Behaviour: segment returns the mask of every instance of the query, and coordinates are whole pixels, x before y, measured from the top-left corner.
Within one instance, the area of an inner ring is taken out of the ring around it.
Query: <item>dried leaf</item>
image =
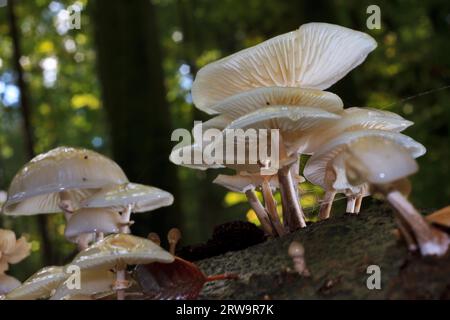
[[[208,279],[196,265],[180,258],[176,257],[175,261],[169,264],[157,263],[153,263],[145,265],[138,265],[134,272],[134,276],[144,292],[146,299],[163,300],[181,300],[196,299]]]
[[[450,205],[446,207],[441,209],[427,216],[426,215],[426,220],[431,223],[442,226],[443,227],[450,228]]]

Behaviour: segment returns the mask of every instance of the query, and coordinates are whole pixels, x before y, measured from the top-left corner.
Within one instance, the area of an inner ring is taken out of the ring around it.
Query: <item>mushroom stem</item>
[[[417,244],[414,239],[414,238],[411,234],[411,233],[408,229],[404,224],[401,219],[397,218],[396,217],[395,221],[397,225],[401,235],[404,239],[407,245],[408,245],[408,249],[411,251],[415,251],[419,248],[417,248]]]
[[[395,208],[399,218],[410,231],[411,229],[411,234],[417,243],[423,256],[430,255],[434,255],[441,256],[445,254],[448,248],[450,241],[449,237],[444,233],[436,229],[432,228],[414,207],[399,191],[388,191],[390,192],[385,192],[387,201]]]
[[[129,233],[129,224],[132,210],[132,206],[130,203],[126,208],[124,212],[122,214],[122,220],[123,224],[120,228],[120,233]]]
[[[351,194],[347,196],[347,201],[346,212],[349,213],[355,213],[356,197],[354,194]]]
[[[250,205],[254,211],[257,217],[260,222],[262,227],[267,234],[271,236],[274,236],[274,234],[268,214],[266,210],[261,203],[257,197],[254,189],[246,190],[245,194]]]
[[[363,197],[362,195],[358,195],[356,198],[355,203],[354,213],[357,214],[359,214],[359,211],[360,213]]]
[[[298,193],[294,185],[290,166],[282,167],[278,172],[278,180],[279,178],[280,191],[282,195],[283,203],[283,212],[287,219],[288,217],[288,223],[290,231],[293,231],[297,229],[306,227],[304,216],[299,200]]]
[[[102,232],[96,232],[95,235],[95,242],[98,242],[104,239],[104,233]]]
[[[79,251],[82,251],[89,247],[90,234],[82,234],[77,237],[77,246]]]
[[[270,185],[268,181],[268,178],[264,177],[262,184],[262,191],[266,208],[269,214],[269,217],[274,228],[277,234],[280,236],[285,234],[284,229],[280,221],[277,210],[277,206],[276,201],[273,196]]]
[[[63,211],[66,221],[68,221],[75,210],[72,200],[69,193],[66,191],[61,191],[60,193],[59,191],[60,202],[58,203],[58,207]]]
[[[127,281],[126,278],[126,266],[119,266],[121,267],[117,267],[116,274],[116,280],[115,287],[117,294],[117,300],[124,300],[125,298],[125,290]]]
[[[335,190],[331,190],[326,192],[320,206],[319,217],[320,220],[325,220],[329,218],[330,216],[332,206],[334,199],[336,195],[336,191]]]

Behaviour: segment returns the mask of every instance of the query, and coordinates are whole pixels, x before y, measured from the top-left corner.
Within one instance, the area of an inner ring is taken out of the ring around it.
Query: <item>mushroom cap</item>
[[[94,268],[113,268],[118,265],[129,264],[146,264],[155,262],[166,263],[170,263],[174,261],[174,257],[168,252],[148,239],[142,238],[127,234],[117,234],[107,236],[102,240],[92,245],[78,254],[71,263],[73,265],[78,265],[82,270]]]
[[[426,220],[431,223],[442,226],[448,228],[450,228],[450,205],[446,207],[441,209],[431,214],[426,216]]]
[[[47,298],[51,296],[53,290],[57,288],[67,277],[64,267],[59,267],[52,266],[41,269],[29,278],[20,286],[10,292],[6,295],[6,299],[11,300],[30,300],[43,299]]]
[[[315,89],[311,89],[291,87],[261,87],[237,94],[222,101],[211,107],[211,111],[223,115],[228,116],[235,119],[259,109],[273,105],[298,106],[300,105],[305,106],[320,108],[326,111],[333,112],[340,112],[343,108],[343,102],[338,96],[332,93]]]
[[[244,193],[249,190],[253,190],[261,186],[263,181],[264,177],[258,174],[247,174],[242,173],[234,175],[223,175],[221,174],[216,177],[213,183],[220,185],[230,190],[235,192]],[[279,183],[277,175],[270,176],[269,185],[274,189],[279,188]],[[295,179],[297,184],[303,182],[304,182],[304,178],[298,175],[296,175]]]
[[[296,241],[292,241],[288,249],[288,255],[293,258],[296,257],[303,257],[305,252],[304,246],[300,243]]]
[[[400,133],[391,132],[382,130],[361,130],[357,131],[352,131],[343,133],[330,141],[319,149],[308,161],[304,169],[303,174],[307,180],[314,184],[319,185],[325,188],[329,188],[329,182],[327,181],[327,173],[330,167],[338,156],[343,152],[347,152],[351,151],[355,143],[359,140],[369,142],[374,140],[370,138],[379,138],[388,141],[392,141],[397,146],[404,147],[413,158],[416,158],[424,154],[426,150],[424,146],[407,136]]]
[[[371,184],[381,185],[393,182],[404,178],[417,172],[418,166],[412,155],[415,152],[407,147],[411,147],[411,143],[407,146],[393,140],[377,137],[372,137],[358,140],[352,143],[349,149],[351,155],[346,161],[346,170],[347,178],[351,184],[362,179]],[[417,143],[419,149],[421,145]]]
[[[15,278],[11,276],[5,274],[1,274],[0,272],[0,295],[4,295],[10,292],[15,289],[21,285],[21,282]]]
[[[194,143],[194,144],[173,149],[170,155],[169,160],[175,164],[194,169],[201,170],[224,168],[224,166],[220,164],[207,164],[204,160],[204,150],[205,146],[198,143]],[[186,162],[179,162],[178,157],[182,158],[186,157],[183,155],[188,155]],[[195,159],[201,159],[197,164]],[[209,143],[205,145],[210,145]]]
[[[347,130],[352,128],[359,129],[363,128],[366,129],[385,130],[389,131],[400,132],[414,124],[414,123],[393,112],[387,110],[383,110],[371,108],[350,107],[345,109],[341,112],[342,118],[340,122],[336,123],[336,127],[341,126]]]
[[[61,211],[58,205],[60,200],[59,192],[68,190],[72,199],[77,202],[95,192],[100,188],[113,184],[121,184],[129,181],[122,170],[115,162],[100,154],[91,150],[66,147],[59,147],[39,155],[25,165],[16,175],[11,183],[8,193],[8,198],[3,208],[3,212],[8,215],[30,215],[42,213],[56,213]]]
[[[64,235],[68,239],[72,242],[76,242],[79,235],[98,232],[103,232],[104,234],[119,233],[120,227],[124,224],[119,213],[111,209],[105,208],[83,208],[74,212],[67,222]]]
[[[115,273],[107,269],[91,269],[87,270],[82,270],[80,273],[80,289],[71,289],[63,283],[57,287],[55,292],[50,300],[68,300],[73,298],[71,297],[83,297],[88,298],[94,295],[109,293],[113,293],[113,284],[116,278]]]
[[[97,208],[112,207],[122,210],[129,205],[133,206],[132,212],[143,212],[155,210],[161,207],[170,206],[174,200],[173,196],[168,192],[155,187],[132,183],[124,183],[126,184],[108,186],[82,202],[80,206],[88,208]]]
[[[298,106],[273,106],[267,107],[245,115],[233,121],[226,129],[278,129],[285,147],[288,155],[303,151],[314,137],[309,134],[316,130],[329,126],[341,116],[317,108]]]
[[[376,41],[367,34],[336,25],[321,23],[309,23],[301,26],[298,30],[281,35],[210,64],[200,69],[193,84],[192,91],[193,101],[197,108],[208,113],[212,113],[211,106],[233,95],[259,87],[298,87],[318,89],[323,90],[329,87],[346,75],[351,70],[363,62],[369,53],[377,47]]]
[[[317,138],[312,141],[308,148],[303,151],[307,154],[312,154],[318,150],[323,145],[338,135],[344,132],[368,129],[393,131],[394,132],[401,132],[413,124],[413,122],[405,119],[399,115],[389,111],[369,108],[364,108],[353,107],[345,109],[339,113],[342,117],[341,119],[325,130],[320,129],[314,133]]]

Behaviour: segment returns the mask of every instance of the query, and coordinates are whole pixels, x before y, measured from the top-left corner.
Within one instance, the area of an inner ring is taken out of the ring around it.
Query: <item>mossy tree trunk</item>
[[[376,205],[358,215],[336,214],[328,220],[312,224],[306,228],[281,238],[270,240],[263,243],[246,249],[199,261],[198,265],[206,274],[237,273],[241,278],[237,281],[221,281],[207,285],[201,294],[203,299],[450,299],[450,254],[440,258],[428,257],[424,258],[415,253],[408,252],[406,245],[395,236],[395,227],[392,210],[384,205]],[[299,241],[305,247],[305,260],[312,277],[303,277],[293,271],[293,263],[288,254],[289,245],[294,240]],[[374,276],[376,271],[380,277],[380,289],[372,286],[376,284]]]

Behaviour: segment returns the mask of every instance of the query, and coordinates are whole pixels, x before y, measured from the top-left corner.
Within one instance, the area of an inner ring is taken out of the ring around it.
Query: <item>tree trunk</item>
[[[25,153],[29,161],[35,156],[34,149],[34,137],[31,120],[31,106],[29,102],[28,89],[25,81],[22,67],[20,63],[21,54],[20,37],[15,10],[15,0],[9,0],[7,5],[8,9],[8,15],[10,31],[13,47],[13,54],[14,64],[13,62],[17,77],[17,84],[20,90],[20,109],[22,117],[22,128],[24,141]],[[36,216],[39,233],[42,241],[43,249],[41,251],[43,262],[47,265],[53,264],[53,252],[51,242],[49,235],[47,216],[43,215]]]
[[[203,299],[450,299],[450,253],[440,258],[429,257],[423,258],[417,254],[408,252],[406,244],[395,236],[394,212],[385,205],[376,205],[358,215],[338,214],[325,221],[314,223],[294,233],[250,247],[244,250],[206,259],[198,262],[199,267],[208,275],[227,273],[238,273],[239,281],[221,281],[212,286],[205,287],[202,293]],[[305,261],[312,277],[302,277],[294,271],[293,261],[288,254],[289,245],[294,240],[299,241],[305,247]],[[375,278],[380,275],[380,288]]]
[[[101,1],[91,1],[89,8],[94,25],[99,77],[102,91],[103,103],[109,122],[113,156],[126,173],[130,181],[152,185],[167,190],[175,196],[176,202],[172,207],[159,209],[155,215],[136,215],[131,218],[137,222],[133,228],[136,233],[143,235],[151,229],[147,226],[151,225],[152,230],[164,230],[182,221],[181,214],[176,208],[178,200],[176,168],[169,162],[171,129],[169,108],[166,98],[161,50],[154,6],[147,0],[125,1],[121,0]]]

